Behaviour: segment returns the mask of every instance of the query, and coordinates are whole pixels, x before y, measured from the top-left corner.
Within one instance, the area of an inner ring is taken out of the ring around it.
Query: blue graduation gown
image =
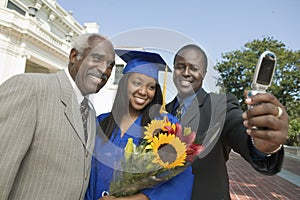
[[[142,132],[141,121],[142,117],[140,115],[138,118],[123,136],[121,139],[121,131],[118,129],[116,133],[113,133],[111,139],[110,137],[110,142],[103,144],[99,136],[96,136],[96,140],[95,144],[94,155],[92,161],[90,179],[89,185],[85,197],[86,200],[96,200],[100,198],[104,195],[109,193],[109,189],[110,183],[113,177],[114,168],[118,165],[123,156],[123,150],[127,143],[128,138],[133,138],[133,142],[137,145],[141,142],[142,138]],[[157,185],[152,188],[142,190],[141,192],[148,196],[152,200],[163,200],[167,199],[186,200],[190,200],[191,198],[192,189],[194,176],[193,176],[191,167],[190,167],[170,180],[163,183]],[[100,121],[109,116],[109,112],[98,116],[98,120]]]

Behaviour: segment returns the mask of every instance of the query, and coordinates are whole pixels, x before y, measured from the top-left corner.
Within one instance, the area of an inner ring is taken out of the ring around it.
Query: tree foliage
[[[273,79],[273,83],[269,89],[269,92],[273,93],[286,108],[289,114],[292,118],[296,118],[300,117],[299,105],[300,97],[299,89],[300,81],[300,50],[294,51],[287,49],[286,45],[283,43],[270,37],[267,37],[260,40],[256,39],[245,44],[241,49],[222,54],[222,61],[218,62],[214,68],[219,72],[220,76],[218,80],[218,84],[224,92],[230,92],[237,96],[241,102],[243,102],[243,93],[245,89],[250,89],[256,65],[259,57],[264,51],[268,50],[274,52],[277,58],[277,64]],[[246,105],[242,103],[242,108],[246,110]]]
[[[241,49],[222,54],[222,61],[217,63],[214,68],[219,72],[220,76],[217,81],[223,92],[231,92],[240,100],[243,110],[246,110],[246,106],[243,102],[243,96],[244,90],[251,89],[251,85],[256,65],[260,56],[264,51],[268,50],[275,53],[277,58],[277,64],[273,79],[273,83],[268,91],[275,95],[284,106],[285,106],[290,118],[289,126],[288,145],[299,145],[300,131],[299,133],[300,113],[300,94],[299,89],[300,83],[300,50],[293,51],[288,49],[285,44],[270,37],[267,37],[260,40],[256,39],[245,44]]]

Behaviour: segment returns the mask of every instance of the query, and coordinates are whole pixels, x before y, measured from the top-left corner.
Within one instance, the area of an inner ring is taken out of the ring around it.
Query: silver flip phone
[[[248,92],[248,96],[254,95],[258,93],[265,93],[267,89],[271,86],[274,73],[276,67],[277,61],[276,55],[272,52],[268,51],[264,51],[259,58],[255,71],[252,84],[251,85],[252,90]]]
[[[262,53],[258,61],[255,71],[252,84],[252,90],[256,90],[261,92],[265,92],[269,86],[271,86],[272,81],[275,69],[277,62],[276,56],[273,52],[267,51],[266,51]]]

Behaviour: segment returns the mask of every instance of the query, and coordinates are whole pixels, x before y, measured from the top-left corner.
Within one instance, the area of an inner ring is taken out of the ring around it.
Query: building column
[[[2,8],[7,6],[7,4],[8,0],[1,0],[0,3],[0,7],[2,7]]]
[[[2,46],[0,49],[0,84],[2,83],[9,78],[15,75],[24,73],[25,71],[26,63],[27,59],[31,56],[25,53],[25,51],[22,51],[22,47],[20,52],[11,52],[10,48],[7,47],[8,43],[7,44]]]

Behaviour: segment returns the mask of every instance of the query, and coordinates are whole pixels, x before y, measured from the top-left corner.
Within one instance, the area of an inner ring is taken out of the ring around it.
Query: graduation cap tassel
[[[163,113],[167,113],[166,108],[166,93],[167,77],[168,67],[166,64],[164,75],[163,91],[162,92],[162,101],[163,99],[162,105],[160,109],[160,113],[163,114]]]

